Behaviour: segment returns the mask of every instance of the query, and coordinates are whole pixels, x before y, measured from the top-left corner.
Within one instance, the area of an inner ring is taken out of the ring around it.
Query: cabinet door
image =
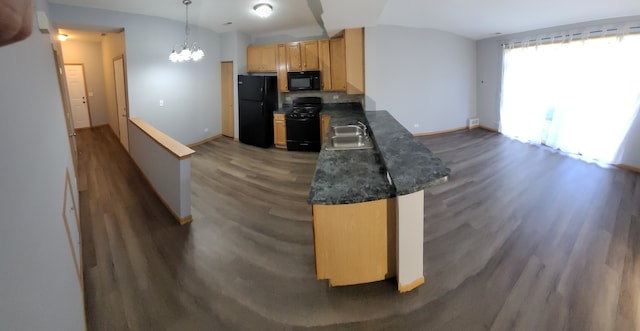
[[[287,64],[286,45],[282,44],[277,44],[277,72],[278,90],[281,92],[288,92],[287,69]]]
[[[286,125],[283,114],[274,114],[274,143],[276,147],[281,148],[286,148]]]
[[[261,65],[262,63],[261,72],[276,72],[276,59],[277,45],[273,44],[274,45],[265,45],[261,47]]]
[[[332,90],[339,91],[346,91],[346,72],[345,65],[346,61],[345,48],[345,43],[344,38],[336,38],[330,40],[331,70],[331,82]]]
[[[344,35],[345,43],[346,65],[346,76],[347,84],[346,88],[347,94],[364,94],[364,28],[354,28],[352,29],[345,29]]]
[[[321,145],[324,141],[324,138],[327,132],[329,125],[330,120],[330,116],[328,115],[321,115]]]
[[[247,71],[250,72],[258,72],[260,71],[261,61],[262,61],[261,57],[261,50],[259,46],[249,46],[247,49]]]
[[[321,73],[321,89],[325,91],[332,90],[332,83],[331,62],[331,58],[330,45],[329,40],[318,40],[319,56],[319,69]]]
[[[287,63],[287,71],[302,71],[302,65],[301,52],[300,43],[296,42],[294,43],[290,43],[286,45]]]
[[[314,70],[319,70],[318,49],[318,40],[312,41],[305,41],[300,43],[302,60],[302,65],[303,71]]]

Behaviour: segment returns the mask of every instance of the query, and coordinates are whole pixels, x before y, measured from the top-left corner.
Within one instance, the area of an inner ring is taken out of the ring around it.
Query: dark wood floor
[[[249,147],[226,138],[199,146],[192,162],[192,201],[194,222],[181,228],[147,186],[109,128],[105,127],[79,132],[78,139],[80,155],[79,180],[82,224],[85,290],[89,330],[277,330],[288,329],[389,330],[640,330],[640,176],[624,170],[606,169],[541,148],[514,141],[494,133],[476,130],[419,138],[453,170],[448,183],[426,190],[425,199],[424,285],[411,292],[399,295],[393,280],[362,285],[333,288],[315,278],[311,213],[306,198],[318,154]]]

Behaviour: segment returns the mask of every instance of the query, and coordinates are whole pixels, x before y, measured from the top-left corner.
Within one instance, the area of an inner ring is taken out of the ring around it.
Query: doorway
[[[233,138],[234,136],[234,82],[233,65],[233,61],[223,61],[221,64],[221,95],[222,131],[222,135]]]
[[[87,98],[85,77],[84,72],[84,64],[64,64],[67,87],[69,93],[70,103],[73,120],[74,128],[79,129],[91,127],[91,120],[89,112],[89,107]]]
[[[72,159],[74,167],[74,174],[77,174],[78,153],[77,148],[76,136],[70,104],[69,98],[69,94],[67,90],[66,80],[64,76],[64,69],[62,65],[62,57],[56,48],[52,46],[54,60],[56,67],[56,71],[60,93],[62,101],[69,143],[72,155]]]
[[[127,103],[125,75],[124,68],[124,59],[122,55],[118,57],[114,58],[113,62],[116,98],[116,104],[119,128],[119,138],[121,143],[127,151],[129,151],[128,134],[128,124]]]

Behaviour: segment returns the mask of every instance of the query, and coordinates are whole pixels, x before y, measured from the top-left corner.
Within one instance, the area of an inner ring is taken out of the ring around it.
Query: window
[[[640,107],[640,33],[623,37],[606,37],[567,42],[504,49],[500,132],[524,141],[544,144],[574,154],[608,163],[615,163],[622,142]]]

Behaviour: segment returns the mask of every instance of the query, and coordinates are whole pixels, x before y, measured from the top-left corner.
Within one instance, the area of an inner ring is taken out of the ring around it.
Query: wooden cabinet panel
[[[274,145],[278,148],[286,148],[286,124],[284,114],[274,114]]]
[[[263,71],[268,72],[276,72],[276,59],[277,45],[273,44],[274,45],[264,45],[262,49],[262,57]]]
[[[296,43],[290,43],[286,45],[287,71],[302,71],[302,63],[300,45],[297,41]]]
[[[371,282],[385,279],[395,274],[395,218],[391,216],[390,200],[378,200],[362,203],[339,205],[313,205],[313,213],[314,239],[317,279],[328,279],[331,286],[347,285]]]
[[[277,57],[276,62],[277,68],[277,72],[278,90],[281,92],[288,92],[287,69],[287,62],[286,49],[286,45],[282,44],[277,44]]]
[[[330,116],[328,115],[321,115],[321,141],[320,139],[321,145],[324,141],[324,139],[328,129],[330,120]]]
[[[287,71],[298,71],[319,70],[318,51],[318,43],[317,39],[312,41],[306,41],[290,43],[286,45],[287,59]]]
[[[355,28],[351,29],[345,29],[344,34],[346,62],[346,88],[347,94],[364,94],[365,89],[364,84],[364,28]]]
[[[301,43],[301,57],[303,60],[302,66],[304,71],[311,70],[319,70],[318,47],[318,41],[306,41]]]
[[[261,51],[260,47],[256,46],[249,46],[247,49],[247,71],[250,72],[257,72],[260,70],[261,62]]]
[[[249,46],[247,49],[247,72],[276,72],[276,61],[277,45],[273,44],[274,45]]]
[[[325,39],[318,41],[318,46],[319,52],[318,56],[319,62],[319,69],[321,73],[321,90],[328,91],[332,90],[332,83],[331,62],[331,58],[330,41]]]
[[[346,67],[345,42],[344,38],[335,38],[330,40],[331,74],[331,89],[337,91],[346,91]]]

